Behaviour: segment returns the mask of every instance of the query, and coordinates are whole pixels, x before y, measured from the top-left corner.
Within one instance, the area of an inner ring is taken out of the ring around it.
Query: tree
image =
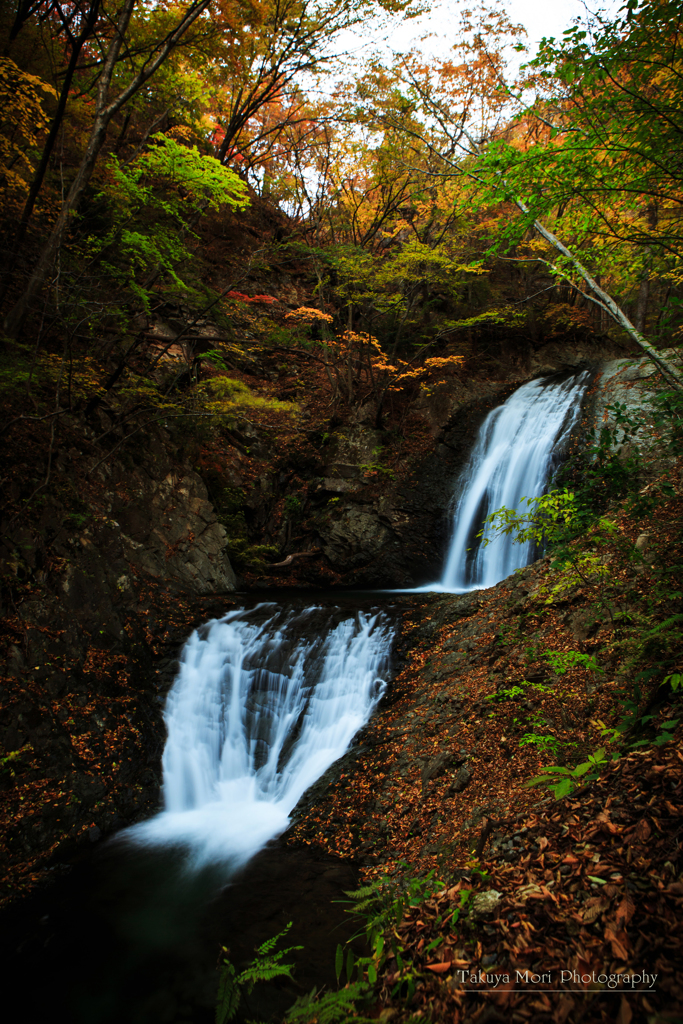
[[[566,32],[562,42],[546,41],[532,68],[543,90],[533,107],[522,106],[518,93],[506,84],[497,49],[492,52],[486,33],[475,33],[470,49],[490,68],[495,100],[492,111],[505,114],[501,99],[516,100],[520,112],[515,121],[473,117],[471,102],[453,105],[453,90],[462,69],[444,66],[425,70],[407,64],[405,76],[430,127],[420,140],[440,150],[450,172],[471,183],[465,202],[472,208],[511,203],[523,216],[508,219],[492,251],[508,250],[530,232],[537,232],[550,247],[543,259],[551,272],[572,282],[581,281],[587,297],[605,311],[658,366],[669,379],[683,384],[681,374],[643,335],[597,277],[630,260],[649,260],[656,248],[669,260],[666,271],[674,280],[679,277],[681,176],[678,156],[683,125],[683,81],[679,72],[680,10],[667,0],[630,0],[620,18],[596,23],[591,32],[577,27]],[[650,201],[662,204],[670,211],[659,227],[656,218],[642,216]]]
[[[290,126],[309,119],[302,93],[302,83],[327,70],[341,56],[334,46],[341,34],[371,17],[375,19],[383,13],[399,13],[407,7],[409,0],[254,0],[243,0],[239,3],[216,0],[214,15],[215,36],[212,46],[211,74],[214,91],[211,114],[215,120],[214,144],[216,156],[223,162],[241,162],[252,153],[267,149]],[[280,118],[263,116],[268,110],[279,109]]]
[[[179,276],[178,265],[190,263],[187,241],[193,236],[192,225],[200,213],[221,208],[244,209],[249,203],[247,186],[234,171],[219,164],[213,157],[201,155],[196,147],[189,147],[163,135],[153,136],[146,151],[133,161],[122,164],[115,155],[110,158],[102,200],[109,213],[110,226],[108,231],[87,237],[83,244],[89,259],[106,269],[110,287],[116,281],[139,299],[145,309],[149,309],[151,285],[163,274],[172,280],[179,291],[187,293],[190,286]]]
[[[57,104],[51,119],[39,162],[34,173],[13,241],[16,248],[21,245],[48,167],[51,156],[61,127],[78,62],[86,42],[94,35],[100,16],[100,0],[85,0],[84,4],[76,1],[66,13],[58,4],[49,6],[49,12],[57,15],[60,28],[58,34],[63,34],[67,42],[68,61],[63,76]],[[10,40],[15,37],[30,15],[35,13],[37,5],[32,5],[27,0],[18,7],[16,19],[10,34]]]
[[[0,115],[0,186],[5,210],[16,215],[26,197],[34,170],[29,153],[38,143],[39,134],[47,126],[49,119],[44,108],[45,101],[50,94],[55,95],[54,88],[36,76],[25,73],[9,57],[0,57],[0,97],[2,101],[2,111]]]
[[[210,6],[211,0],[195,0],[186,8],[180,8],[174,15],[174,20],[162,38],[158,38],[147,51],[142,60],[115,96],[111,94],[118,58],[127,39],[127,33],[137,0],[123,0],[115,22],[111,26],[108,40],[103,44],[101,62],[98,68],[96,99],[92,127],[81,161],[56,220],[23,293],[5,319],[5,332],[13,338],[20,333],[34,298],[50,273],[65,232],[79,206],[89,182],[113,118],[156,72],[192,25]]]

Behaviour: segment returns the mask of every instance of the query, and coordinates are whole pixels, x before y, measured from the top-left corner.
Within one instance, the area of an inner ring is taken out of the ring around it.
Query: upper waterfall
[[[534,554],[533,543],[516,543],[513,537],[500,534],[487,525],[482,536],[489,543],[481,543],[477,537],[487,516],[502,507],[518,509],[523,498],[539,495],[546,491],[567,440],[580,415],[581,403],[591,375],[587,371],[557,383],[549,379],[535,379],[516,390],[504,404],[491,411],[481,425],[476,443],[469,459],[459,478],[456,493],[452,535],[447,560],[439,589],[451,592],[463,592],[492,586],[532,560]]]
[[[267,603],[233,612],[193,633],[183,649],[179,673],[168,697],[165,714],[168,736],[163,756],[163,812],[128,832],[129,837],[141,843],[181,844],[190,850],[194,866],[217,860],[238,867],[287,826],[290,813],[304,792],[346,749],[356,732],[365,724],[382,693],[393,631],[384,612],[346,612],[335,606],[295,608]]]

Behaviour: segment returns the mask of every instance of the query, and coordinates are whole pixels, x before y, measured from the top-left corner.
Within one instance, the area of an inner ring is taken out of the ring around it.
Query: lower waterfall
[[[482,543],[476,538],[486,517],[503,506],[519,509],[523,498],[540,495],[546,491],[572,430],[578,422],[582,400],[591,375],[586,371],[557,383],[549,379],[534,380],[517,389],[505,403],[491,411],[481,425],[475,446],[458,482],[451,540],[443,577],[436,587],[427,588],[459,593],[492,586],[531,561],[534,554],[533,543],[517,544],[513,537],[499,534],[487,524]]]
[[[357,731],[366,723],[384,690],[393,631],[385,612],[348,612],[332,605],[295,608],[269,603],[234,611],[194,632],[183,649],[178,676],[169,694],[165,714],[168,736],[163,756],[163,811],[156,817],[128,831],[127,836],[138,843],[185,846],[194,869],[215,861],[237,868],[287,826],[289,815],[302,795],[347,748]]]

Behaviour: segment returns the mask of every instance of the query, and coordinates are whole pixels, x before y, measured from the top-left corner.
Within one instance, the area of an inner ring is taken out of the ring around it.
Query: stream
[[[339,900],[357,883],[353,865],[304,849],[288,848],[278,842],[301,796],[346,750],[377,707],[389,684],[397,598],[384,594],[336,595],[332,592],[323,599],[253,600],[200,628],[186,642],[164,712],[168,735],[163,758],[163,808],[154,818],[124,831],[99,850],[88,867],[55,891],[22,960],[27,984],[37,970],[41,981],[31,996],[40,1019],[87,1024],[199,1024],[213,1020],[218,950],[226,944],[236,965],[248,961],[255,946],[294,921],[286,944],[303,944],[295,982],[272,986],[247,1006],[247,1018],[269,1019],[315,985],[334,985],[334,950],[355,932]],[[577,423],[589,373],[560,380],[531,381],[485,418],[471,456],[455,486],[452,535],[441,581],[421,589],[459,593],[493,585],[534,558],[534,549],[487,533],[488,545],[476,544],[484,517],[502,505],[518,508],[522,498],[546,490]]]

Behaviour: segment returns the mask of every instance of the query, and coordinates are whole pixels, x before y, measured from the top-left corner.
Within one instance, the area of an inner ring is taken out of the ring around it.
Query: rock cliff
[[[4,868],[3,898],[10,898],[31,885],[47,865],[67,859],[89,841],[149,813],[158,803],[164,730],[162,718],[163,694],[172,681],[178,649],[193,624],[226,607],[223,595],[235,590],[235,577],[226,552],[226,532],[217,519],[203,482],[188,462],[175,458],[168,434],[147,434],[134,459],[111,459],[89,471],[78,445],[87,440],[76,424],[70,429],[72,446],[59,449],[49,470],[56,485],[47,501],[34,500],[27,510],[12,504],[12,491],[19,492],[19,460],[10,471],[10,500],[2,528],[0,559],[6,595],[0,690],[2,705],[0,785],[4,791],[0,841]],[[29,451],[37,484],[46,470],[35,448]]]

